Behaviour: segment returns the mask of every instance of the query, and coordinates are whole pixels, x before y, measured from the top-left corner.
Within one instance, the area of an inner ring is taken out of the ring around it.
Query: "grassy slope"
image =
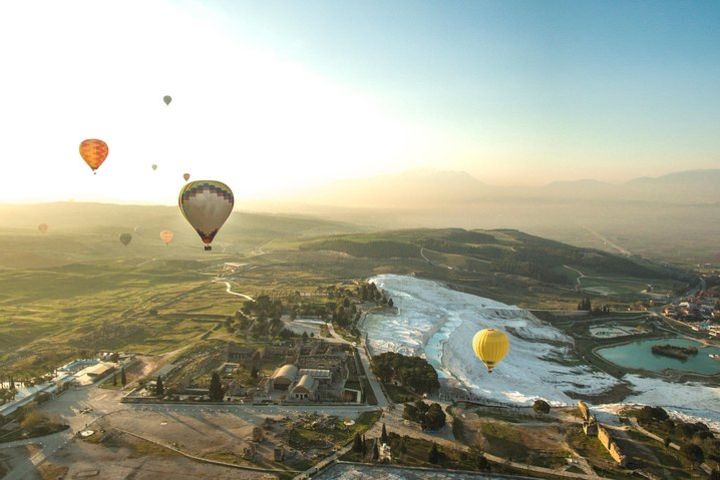
[[[600,290],[608,294],[598,296],[598,302],[625,305],[642,298],[640,292],[650,283],[656,286],[656,291],[670,291],[674,285],[682,285],[687,278],[683,272],[642,260],[626,258],[595,250],[579,248],[512,230],[468,231],[457,229],[421,230],[331,236],[295,244],[300,251],[336,251],[382,263],[401,263],[406,271],[445,281],[460,289],[527,307],[571,307],[583,294],[594,296],[593,291],[575,292],[577,274],[572,268],[588,275],[582,282],[582,286],[608,287]]]
[[[84,350],[120,349],[152,353],[169,351],[192,342],[216,325],[216,321],[192,314],[232,314],[242,303],[242,299],[226,295],[224,285],[210,283],[226,261],[247,264],[227,278],[235,290],[251,295],[270,293],[281,296],[298,290],[312,292],[318,286],[385,273],[409,273],[446,282],[459,289],[527,307],[573,308],[581,295],[574,291],[574,274],[563,267],[565,263],[615,280],[625,278],[635,286],[656,281],[651,277],[670,277],[677,273],[654,265],[638,265],[626,259],[580,249],[509,230],[471,231],[456,229],[397,231],[359,234],[356,227],[309,218],[235,214],[219,235],[212,253],[203,252],[199,241],[174,208],[95,205],[55,204],[35,207],[0,207],[0,368],[35,374]],[[552,281],[506,270],[531,263],[553,273]],[[134,225],[141,227],[129,247],[122,246],[116,236]],[[168,248],[162,244],[156,234],[162,228],[175,228],[176,238]],[[37,233],[36,222],[52,217],[48,235]],[[630,294],[602,300],[624,304],[637,298]],[[162,314],[156,317],[149,312],[154,308]]]

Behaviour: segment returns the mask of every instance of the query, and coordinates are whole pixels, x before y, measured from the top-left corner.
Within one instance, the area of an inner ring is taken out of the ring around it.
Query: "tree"
[[[440,386],[436,370],[423,358],[412,356],[406,356],[392,352],[387,352],[373,357],[373,369],[378,376],[386,383],[394,380],[418,393],[431,393],[438,390]]]
[[[658,421],[663,422],[668,420],[669,416],[665,410],[660,407],[656,407],[644,406],[637,415],[637,419],[639,423],[643,424],[649,422]]]
[[[379,452],[377,439],[373,444],[372,460],[376,462],[379,458]]]
[[[471,449],[471,455],[473,459],[474,457],[476,468],[479,470],[489,470],[489,463],[484,454],[484,452],[479,449]]]
[[[161,376],[158,376],[156,382],[155,392],[156,396],[163,396],[165,392],[163,383],[162,378]]]
[[[438,464],[440,460],[440,453],[436,443],[433,443],[428,456],[428,461],[433,464]]]
[[[588,297],[584,297],[579,303],[577,308],[581,311],[592,311],[592,306],[591,301]]]
[[[709,478],[711,480],[720,480],[720,467],[716,469],[715,469],[710,473]]]
[[[382,426],[381,438],[381,442],[387,444],[389,444],[389,438],[386,430],[386,426],[384,422]]]
[[[404,407],[403,415],[403,419],[411,421],[417,421],[418,417],[418,410],[415,405],[411,403],[407,403]]]
[[[113,386],[117,386],[117,375],[118,374],[114,373],[112,378],[112,382]]]
[[[398,449],[400,453],[404,454],[407,452],[406,437],[407,436],[404,436],[400,438]]]
[[[253,366],[251,370],[251,378],[256,379],[258,378],[258,374],[259,372],[257,366]]]
[[[393,307],[394,305],[394,303],[391,297],[389,300],[388,298],[388,305],[389,307]]]
[[[127,382],[126,374],[124,368],[125,367],[121,368],[121,384],[124,388],[126,386]]]
[[[702,449],[698,445],[691,443],[685,443],[681,448],[681,452],[692,461],[695,463],[702,463],[704,459],[704,453]]]
[[[436,403],[432,403],[425,414],[421,420],[421,425],[423,429],[434,430],[440,430],[445,426],[446,422],[446,417],[440,405]]]
[[[670,446],[671,442],[671,438],[669,436],[664,439],[664,445],[667,449]]]
[[[15,390],[16,392],[15,382],[13,377],[10,377],[9,384],[9,390],[14,392]]]
[[[533,405],[533,409],[536,414],[548,414],[550,411],[550,405],[545,401],[541,399],[537,399],[534,403]]]
[[[352,450],[357,453],[362,453],[363,448],[362,441],[360,434],[357,431],[354,437]]]
[[[211,401],[219,402],[223,400],[224,395],[224,391],[221,383],[220,378],[217,372],[213,372],[211,379],[209,390],[209,396]]]
[[[45,415],[33,408],[23,415],[20,425],[23,429],[30,430],[38,426],[43,423],[46,419]]]

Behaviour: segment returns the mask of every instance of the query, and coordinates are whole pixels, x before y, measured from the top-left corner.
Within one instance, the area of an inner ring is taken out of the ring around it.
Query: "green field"
[[[222,338],[228,334],[216,325],[241,307],[245,299],[227,294],[225,284],[212,282],[220,274],[234,291],[255,297],[264,293],[279,299],[296,294],[323,296],[324,287],[384,273],[411,274],[444,282],[457,289],[525,307],[574,309],[582,294],[575,291],[575,275],[563,265],[587,271],[614,285],[625,285],[620,295],[598,296],[604,302],[627,306],[641,297],[630,292],[647,283],[681,283],[688,278],[685,272],[550,241],[512,230],[470,231],[459,229],[423,229],[368,233],[352,225],[312,218],[235,213],[218,236],[212,252],[203,252],[200,240],[179,215],[176,208],[61,203],[37,206],[0,206],[0,374],[36,375],[76,356],[104,350],[121,350],[142,353],[163,353],[192,344],[203,337]],[[160,242],[157,232],[164,227],[176,230],[176,238],[169,247]],[[126,248],[116,238],[123,231],[133,231],[133,240]],[[50,223],[50,232],[42,235],[35,228],[41,220]],[[231,261],[232,271],[224,267]]]

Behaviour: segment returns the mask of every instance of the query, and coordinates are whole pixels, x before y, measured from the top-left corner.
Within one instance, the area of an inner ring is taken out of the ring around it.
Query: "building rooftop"
[[[283,378],[288,380],[293,381],[297,378],[298,372],[298,368],[294,365],[290,364],[286,364],[276,370],[273,374],[271,378],[274,379]]]
[[[311,376],[306,374],[302,376],[297,384],[293,389],[293,391],[299,389],[303,389],[309,392],[311,392],[315,390],[317,386],[317,381]]]
[[[317,379],[324,380],[328,380],[332,378],[332,372],[327,369],[311,369],[303,368],[299,370],[299,375],[309,375]]]

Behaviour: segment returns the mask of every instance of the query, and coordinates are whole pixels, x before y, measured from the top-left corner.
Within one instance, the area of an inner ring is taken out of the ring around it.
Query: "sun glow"
[[[237,33],[224,28],[221,16],[199,6],[152,2],[121,3],[91,2],[43,2],[40,16],[36,2],[5,3],[0,14],[0,43],[17,47],[7,50],[0,101],[2,105],[0,155],[6,180],[0,194],[0,201],[32,201],[66,199],[174,203],[185,171],[191,172],[193,179],[216,178],[230,184],[239,199],[270,195],[289,188],[416,165],[430,149],[428,133],[394,117],[368,97],[327,80],[302,66],[243,43]],[[100,138],[108,142],[110,154],[94,177],[77,152],[79,143],[85,138]],[[169,93],[174,101],[167,107],[162,100]]]

